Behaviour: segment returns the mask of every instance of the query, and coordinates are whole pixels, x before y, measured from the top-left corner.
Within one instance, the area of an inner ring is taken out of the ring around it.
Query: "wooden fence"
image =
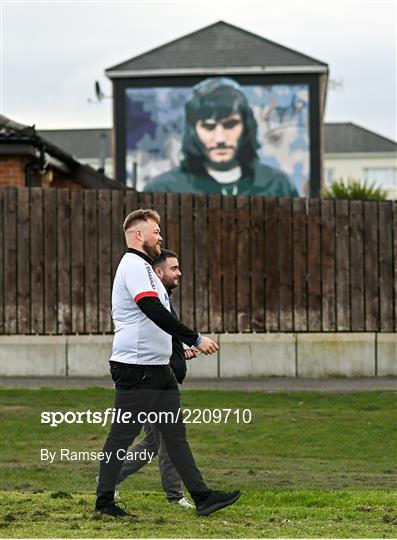
[[[164,246],[179,253],[183,277],[173,299],[184,323],[203,332],[272,332],[397,331],[397,203],[295,199],[253,196],[220,196],[136,193],[129,191],[6,188],[0,190],[0,291],[1,295],[0,334],[43,334],[112,333],[110,309],[112,279],[119,260],[125,249],[121,225],[125,214],[139,207],[155,207],[161,215]]]

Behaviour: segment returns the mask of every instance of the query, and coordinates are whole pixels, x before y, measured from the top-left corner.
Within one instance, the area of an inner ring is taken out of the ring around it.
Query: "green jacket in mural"
[[[219,183],[214,179],[204,170],[201,174],[197,174],[178,167],[156,177],[145,187],[145,191],[156,192],[193,193],[219,194],[230,195],[239,195],[246,194],[251,195],[286,196],[295,197],[299,196],[297,190],[291,183],[287,176],[281,171],[255,161],[252,168],[253,174],[250,176],[242,176],[238,181],[228,184],[223,184]]]

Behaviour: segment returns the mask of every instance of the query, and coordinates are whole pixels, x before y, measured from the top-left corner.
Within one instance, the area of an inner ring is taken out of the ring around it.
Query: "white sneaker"
[[[184,509],[191,509],[195,508],[193,504],[185,497],[182,497],[182,498],[176,501],[172,501],[171,505],[172,504],[177,504]]]
[[[120,485],[118,484],[116,484],[114,494],[114,500],[120,499],[119,498],[119,493]],[[99,476],[96,476],[96,483],[98,487],[99,480]]]

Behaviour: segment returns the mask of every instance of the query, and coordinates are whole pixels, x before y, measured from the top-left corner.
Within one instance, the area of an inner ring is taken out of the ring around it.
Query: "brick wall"
[[[12,186],[21,187],[25,187],[25,166],[27,161],[26,158],[17,156],[0,156],[0,187]]]
[[[25,172],[25,168],[28,161],[28,158],[21,156],[0,156],[0,188],[9,186],[16,187],[26,187]],[[47,181],[46,177],[39,174],[37,170],[34,176],[34,184],[36,187],[51,188],[61,188],[82,189],[81,185],[76,182],[63,173],[53,170],[52,175],[52,181]]]

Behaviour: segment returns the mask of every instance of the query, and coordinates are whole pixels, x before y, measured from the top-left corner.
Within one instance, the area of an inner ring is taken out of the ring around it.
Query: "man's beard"
[[[205,165],[210,168],[214,170],[225,171],[230,170],[240,165],[238,158],[239,148],[240,144],[239,142],[236,148],[222,144],[220,144],[210,149],[215,151],[216,149],[221,150],[225,148],[233,148],[234,154],[232,158],[228,160],[220,161],[213,161],[210,156],[210,151],[202,145],[204,152],[205,158],[204,156]]]
[[[214,170],[225,171],[230,170],[240,165],[236,158],[227,161],[217,162],[213,161],[207,157],[205,161],[206,166]]]
[[[144,242],[142,245],[143,250],[147,253],[147,255],[153,259],[159,255],[160,255],[161,251],[161,249],[160,244],[156,243],[155,245],[151,245],[147,242]]]
[[[167,290],[172,290],[178,286],[178,281],[176,284],[174,279],[170,279],[168,280],[163,278],[162,281],[164,285]]]

